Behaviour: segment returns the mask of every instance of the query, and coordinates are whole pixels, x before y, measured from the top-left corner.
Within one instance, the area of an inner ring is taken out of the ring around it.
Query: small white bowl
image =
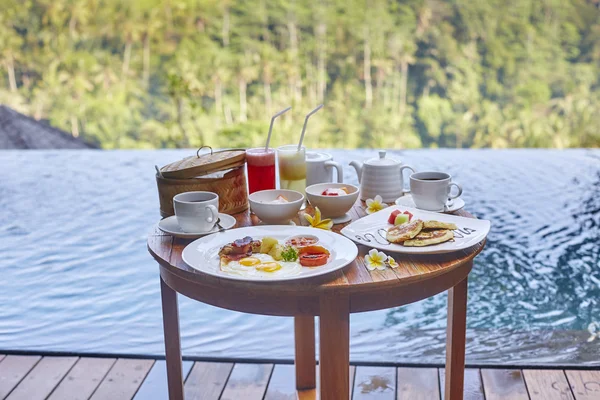
[[[323,218],[331,218],[338,219],[338,221],[334,220],[334,223],[340,223],[339,221],[348,219],[348,217],[342,219],[351,208],[353,207],[357,200],[359,195],[359,188],[353,185],[345,183],[321,183],[308,186],[306,189],[306,195],[308,200],[313,207],[318,207],[321,212]],[[331,188],[341,188],[346,187],[349,193],[345,195],[331,196],[321,195],[325,190]]]
[[[304,195],[298,191],[280,189],[280,190],[273,189],[254,192],[249,195],[250,208],[263,223],[276,225],[288,224],[292,219],[296,217],[304,201]],[[280,194],[289,201],[286,203],[272,203]]]

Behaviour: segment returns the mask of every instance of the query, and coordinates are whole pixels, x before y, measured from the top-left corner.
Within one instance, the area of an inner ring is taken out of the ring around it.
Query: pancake
[[[420,233],[413,239],[404,241],[403,245],[409,247],[422,247],[442,243],[450,240],[454,238],[454,233],[450,230],[434,230],[432,231],[425,231]]]
[[[422,229],[441,229],[454,230],[458,229],[456,225],[453,223],[442,222],[434,220],[429,220],[424,222],[424,228]]]
[[[394,243],[401,243],[405,241],[413,238],[419,234],[423,228],[424,224],[422,220],[417,219],[410,222],[401,225],[395,226],[389,229],[386,234],[386,238],[389,242]]]

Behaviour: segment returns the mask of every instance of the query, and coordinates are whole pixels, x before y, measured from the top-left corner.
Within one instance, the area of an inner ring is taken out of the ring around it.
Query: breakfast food
[[[318,245],[318,237],[310,235],[293,237],[286,240],[285,244],[280,243],[275,237],[264,237],[260,240],[256,240],[248,236],[237,240],[222,247],[219,252],[220,266],[221,271],[232,274],[244,276],[276,277],[291,276],[301,273],[303,267],[316,267],[324,265],[329,261],[330,253],[325,247]]]
[[[421,231],[417,236],[412,239],[404,241],[403,245],[410,247],[420,247],[437,244],[445,242],[454,238],[454,233],[452,230],[440,229],[441,230]]]
[[[387,232],[386,237],[387,240],[392,243],[401,243],[405,241],[413,238],[419,234],[423,228],[423,220],[416,219],[408,223],[390,228]]]
[[[348,194],[348,190],[345,186],[340,188],[329,188],[325,189],[322,193],[322,195],[327,196],[337,196],[344,195]]]
[[[395,226],[388,229],[386,234],[386,238],[389,242],[403,245],[409,247],[420,247],[438,244],[454,239],[454,230],[458,229],[457,224],[432,220],[423,221],[418,219],[412,221],[412,215],[409,211],[394,210],[390,215],[387,222]]]
[[[424,221],[424,229],[437,229],[454,230],[458,229],[456,225],[453,223],[447,223],[434,220],[427,220],[429,221]]]
[[[325,248],[321,246],[317,245],[311,245],[299,249],[299,260],[301,265],[307,267],[312,267],[321,266],[326,264],[331,253]]]
[[[275,200],[271,201],[272,204],[276,204],[289,203],[289,201],[285,196],[281,195],[279,195]]]

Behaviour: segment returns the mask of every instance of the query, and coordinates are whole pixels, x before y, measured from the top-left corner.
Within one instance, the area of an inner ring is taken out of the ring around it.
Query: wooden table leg
[[[320,297],[320,366],[320,400],[334,400],[349,399],[350,395],[349,390],[349,296],[340,294],[325,294]]]
[[[161,277],[161,287],[162,307],[164,336],[166,356],[167,375],[169,395],[169,400],[182,400],[184,399],[180,337],[179,324],[177,293],[166,284]]]
[[[445,387],[445,400],[463,400],[464,380],[465,356],[466,328],[467,294],[468,279],[466,278],[448,291],[448,308],[447,331],[446,356]]]
[[[298,390],[311,389],[316,387],[316,369],[315,346],[315,335],[314,316],[309,316],[303,315],[294,317],[295,339],[295,359],[296,381],[296,387]]]

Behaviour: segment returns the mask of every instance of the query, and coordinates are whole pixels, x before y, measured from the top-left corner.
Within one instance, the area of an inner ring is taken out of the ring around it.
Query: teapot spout
[[[361,182],[361,179],[363,164],[357,161],[352,161],[348,164],[351,166],[355,169],[357,174],[359,183]]]

